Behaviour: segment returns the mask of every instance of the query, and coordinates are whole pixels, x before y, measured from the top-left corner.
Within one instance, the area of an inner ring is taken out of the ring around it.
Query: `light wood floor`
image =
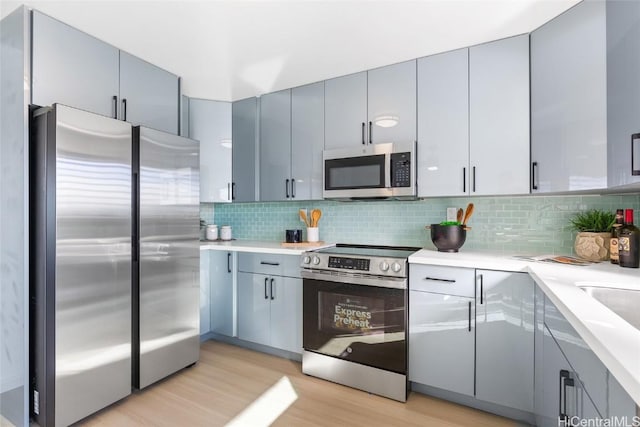
[[[197,364],[170,377],[109,407],[80,423],[87,426],[224,426],[284,377],[288,378],[298,397],[274,422],[275,426],[466,426],[515,426],[510,420],[412,392],[405,404],[301,374],[300,363],[209,340],[201,345],[200,360]],[[254,421],[250,424],[255,427],[261,424]],[[276,404],[266,405],[274,409]]]

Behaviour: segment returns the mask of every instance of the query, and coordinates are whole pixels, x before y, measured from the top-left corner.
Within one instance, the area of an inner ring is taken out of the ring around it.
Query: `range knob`
[[[309,264],[311,261],[311,257],[309,255],[305,255],[303,258],[303,264]]]
[[[398,262],[394,262],[391,266],[393,272],[397,273],[401,271],[402,267]]]
[[[379,265],[380,270],[384,272],[388,271],[389,267],[389,265],[386,261],[382,261]]]
[[[320,258],[316,255],[315,254],[312,258],[312,263],[315,265],[319,265],[320,263]]]

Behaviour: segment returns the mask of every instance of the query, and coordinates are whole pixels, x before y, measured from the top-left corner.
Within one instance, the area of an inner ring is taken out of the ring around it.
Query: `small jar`
[[[227,241],[232,240],[232,230],[231,226],[225,225],[220,228],[220,239],[223,240]]]
[[[206,239],[211,241],[219,239],[218,238],[218,226],[216,225],[207,225],[206,230]]]

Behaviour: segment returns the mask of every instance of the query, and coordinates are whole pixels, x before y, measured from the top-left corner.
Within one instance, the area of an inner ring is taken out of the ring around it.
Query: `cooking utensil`
[[[463,222],[462,220],[462,225],[466,225],[467,222],[473,213],[474,211],[474,205],[473,203],[469,203],[467,207],[465,212]]]
[[[318,223],[322,215],[322,213],[320,209],[313,209],[311,212],[311,223],[310,227],[317,227],[318,225]]]
[[[459,208],[457,211],[457,222],[462,223],[463,217],[463,213],[464,213],[462,208]]]
[[[306,211],[302,209],[299,210],[299,215],[307,227],[309,227],[311,226],[306,214]]]

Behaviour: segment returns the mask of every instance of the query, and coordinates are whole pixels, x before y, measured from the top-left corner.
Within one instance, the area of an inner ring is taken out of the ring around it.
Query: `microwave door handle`
[[[385,177],[384,178],[385,184],[385,188],[389,189],[392,187],[391,180],[392,182],[391,171],[391,154],[390,152],[386,154],[385,155],[385,162],[384,171]]]

